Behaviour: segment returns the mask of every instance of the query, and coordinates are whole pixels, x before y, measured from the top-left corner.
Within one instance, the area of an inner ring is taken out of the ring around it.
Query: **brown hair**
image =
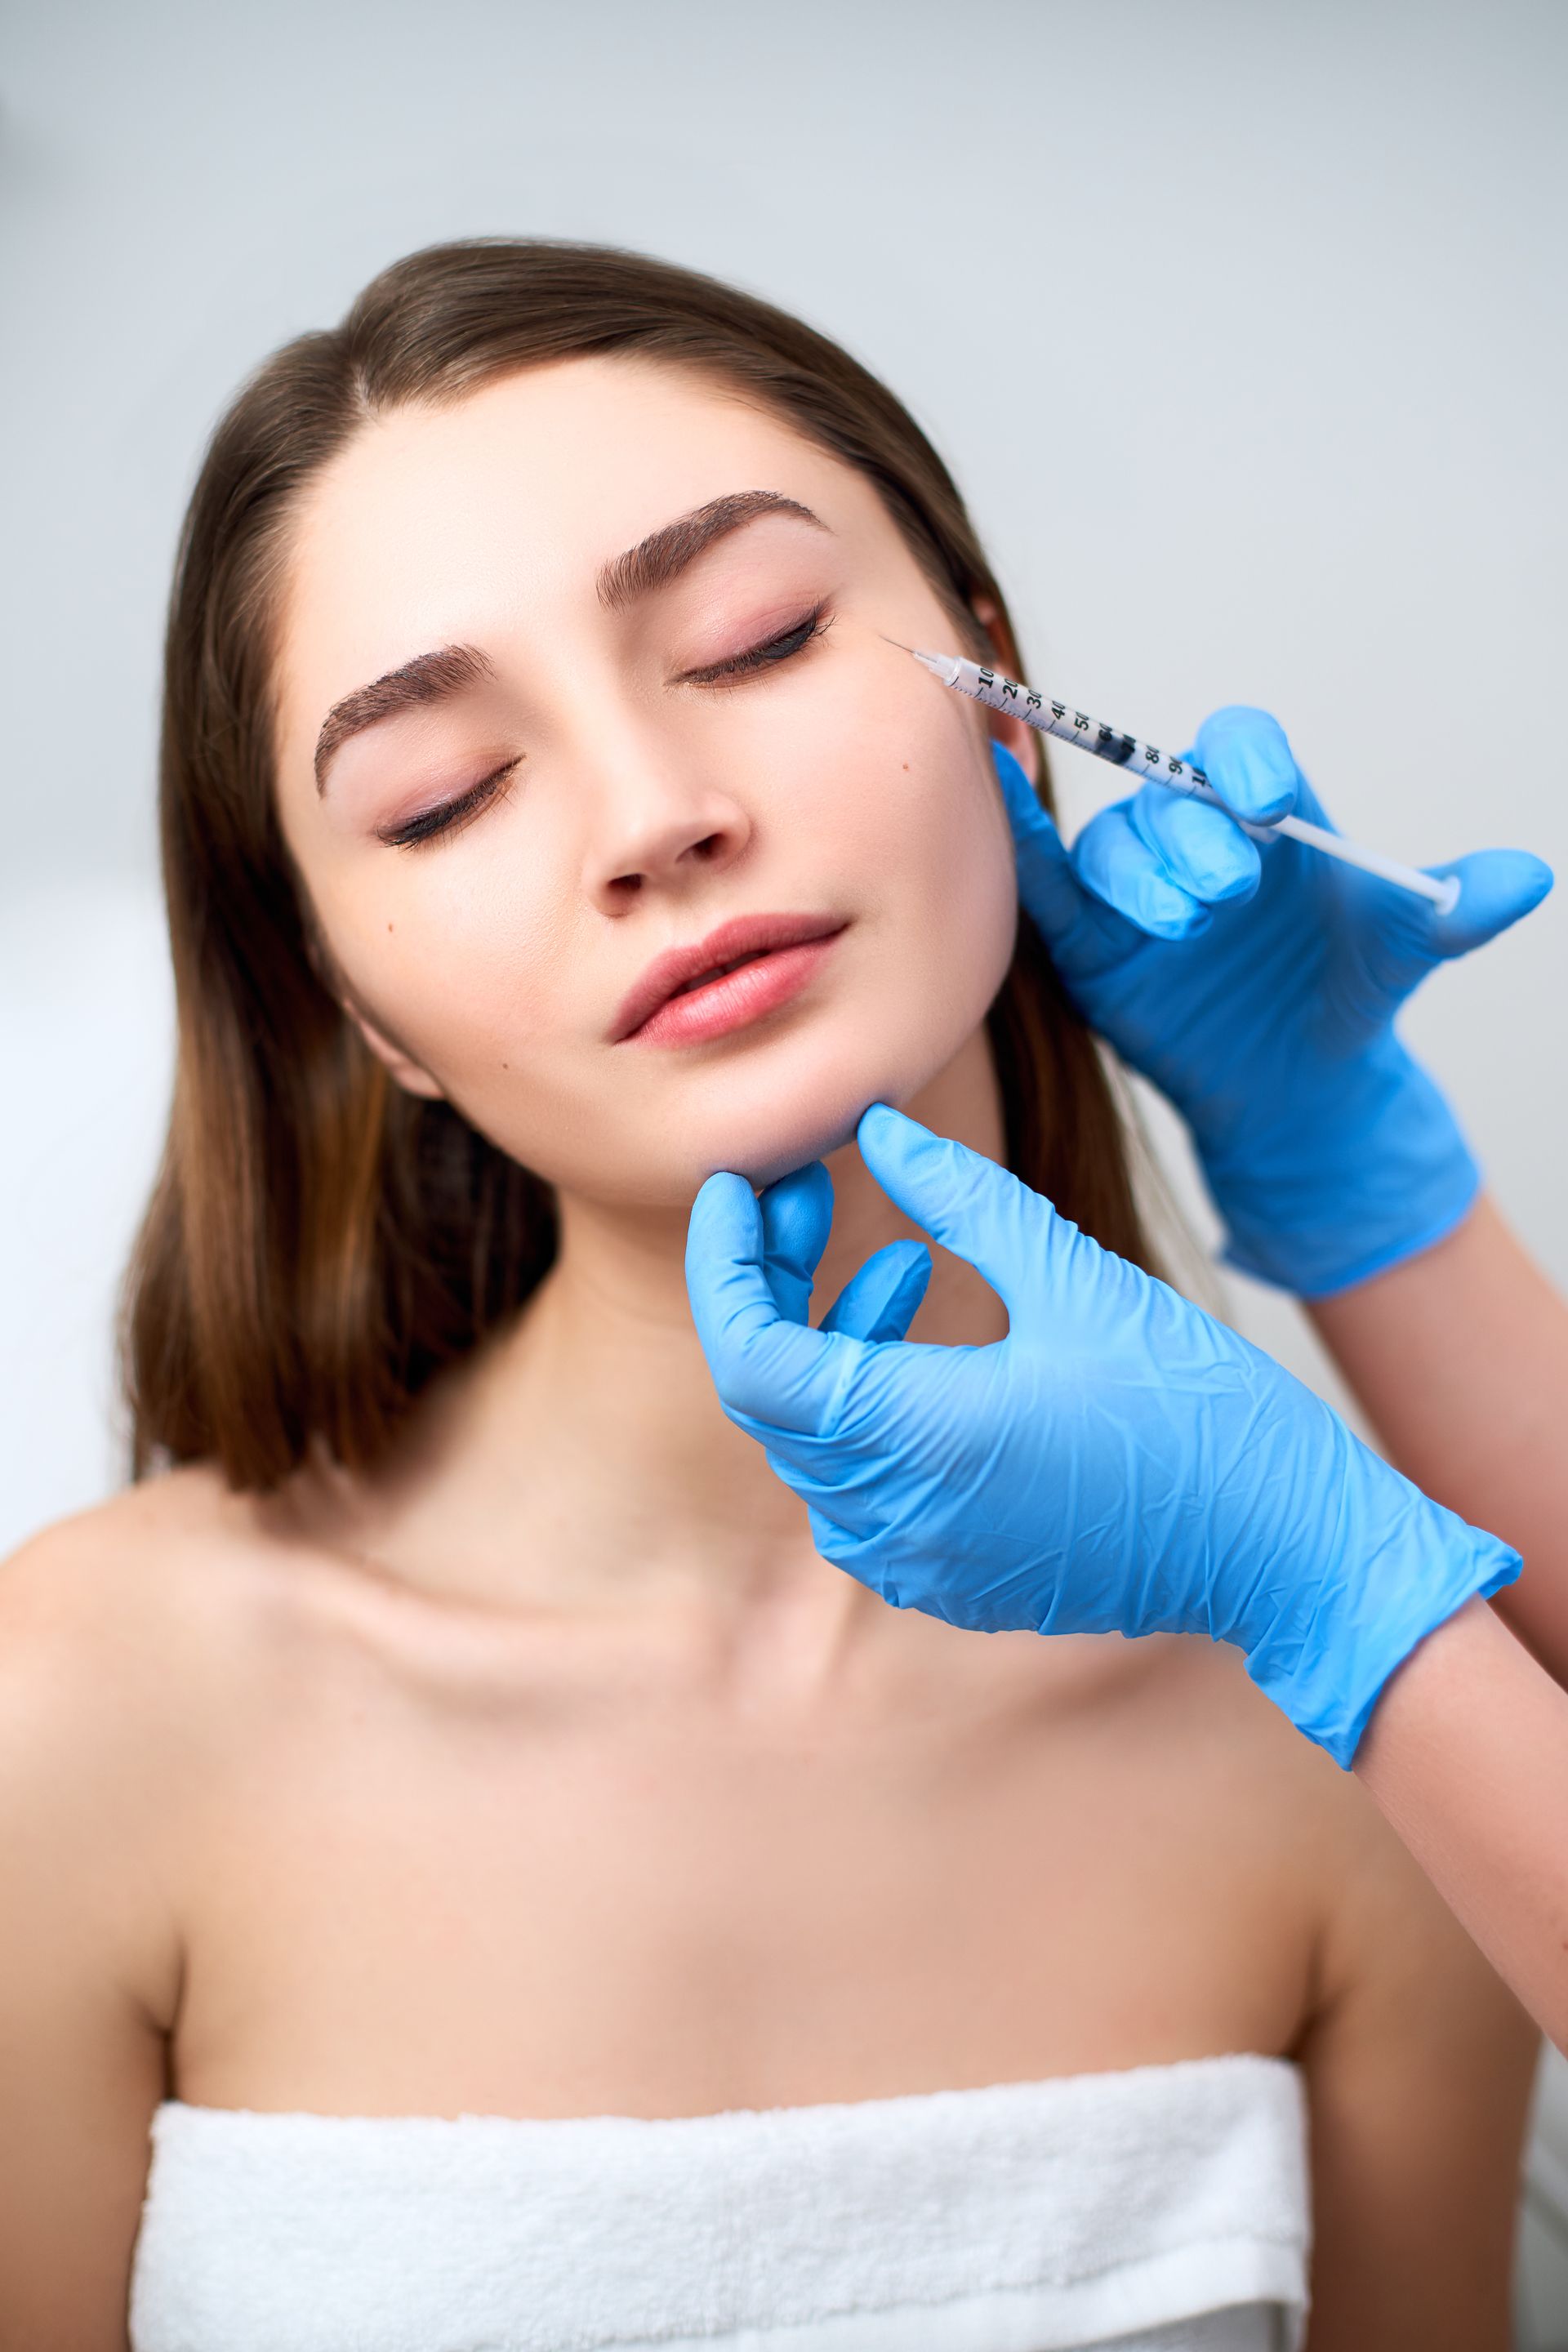
[[[164,1464],[213,1457],[235,1489],[273,1488],[320,1438],[345,1467],[366,1468],[386,1452],[424,1384],[521,1306],[553,1258],[556,1231],[551,1189],[477,1132],[452,1106],[400,1090],[342,1012],[276,814],[272,769],[271,636],[289,527],[310,479],[366,421],[409,404],[442,405],[516,368],[592,354],[631,353],[722,379],[871,480],[925,574],[973,643],[977,598],[995,605],[1003,656],[1019,667],[1005,604],[949,472],[901,404],[836,343],[759,299],[637,253],[576,243],[493,239],[438,246],[402,259],[373,280],[335,331],[306,334],[278,352],[244,387],[212,436],[182,530],[167,628],[160,782],[161,847],[178,1008],[177,1070],[165,1153],[124,1282],[121,1343],[133,1478]],[[1009,1165],[1108,1247],[1148,1264],[1131,1191],[1125,1134],[1094,1043],[1068,1003],[1033,929],[1021,921],[1017,951],[987,1021],[1004,1098]]]

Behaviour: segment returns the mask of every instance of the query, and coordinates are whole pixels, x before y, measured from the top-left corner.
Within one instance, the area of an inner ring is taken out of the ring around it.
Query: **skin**
[[[1494,1963],[1559,2046],[1568,2048],[1568,1698],[1560,1685],[1568,1681],[1568,1458],[1562,1442],[1562,1401],[1568,1392],[1568,1308],[1487,1198],[1438,1245],[1310,1311],[1393,1460],[1426,1492],[1515,1546],[1526,1564],[1521,1577],[1489,1605],[1475,1602],[1426,1641],[1390,1684],[1356,1759],[1356,1773]]]
[[[1425,1640],[1391,1680],[1358,1751],[1355,1772],[1458,1917],[1559,2048],[1568,2051],[1568,1885],[1563,1861],[1568,1851],[1568,1694],[1541,1668],[1485,1603],[1474,1601]]]
[[[401,1085],[441,1094],[561,1188],[562,1258],[523,1318],[430,1390],[396,1458],[368,1480],[312,1462],[276,1497],[234,1496],[197,1465],[45,1532],[0,1573],[0,1888],[28,1930],[0,1955],[0,2200],[19,2221],[0,2250],[0,2337],[79,2352],[123,2347],[126,2284],[157,2099],[330,2114],[672,2115],[893,2095],[1249,2051],[1299,2057],[1313,2106],[1314,2347],[1502,2347],[1517,2147],[1536,2042],[1522,2016],[1355,1783],[1295,1737],[1226,1652],[1197,1643],[982,1637],[889,1608],[816,1555],[802,1508],[720,1411],[691,1326],[680,1266],[689,1200],[714,1166],[765,1176],[827,1150],[839,1204],[818,1298],[903,1226],[841,1139],[877,1097],[996,1157],[1002,1114],[982,1021],[1013,943],[1013,867],[978,717],[883,641],[948,644],[954,628],[864,480],[713,386],[620,362],[580,362],[510,379],[445,412],[378,421],[315,484],[300,521],[278,659],[279,807],[347,1006]],[[848,928],[805,994],[750,1031],[676,1054],[605,1042],[616,1004],[657,950],[758,908],[834,910]],[[709,498],[761,486],[805,501],[830,531],[771,518],[732,536],[645,608],[610,614],[593,594],[595,568]],[[466,702],[357,737],[316,794],[316,735],[334,702],[429,646],[480,645],[495,677]],[[450,840],[405,854],[374,833],[522,751],[524,781]],[[976,1344],[1000,1335],[1003,1310],[976,1276],[940,1252],[916,1337]],[[826,595],[834,625],[795,662],[717,692],[679,677],[752,644]]]
[[[1491,1606],[1559,1684],[1568,1684],[1568,1453],[1562,1444],[1563,1401],[1568,1394],[1568,1307],[1484,1194],[1469,1215],[1439,1244],[1368,1282],[1310,1306],[1311,1318],[1394,1463],[1426,1492],[1520,1550],[1524,1572]]]

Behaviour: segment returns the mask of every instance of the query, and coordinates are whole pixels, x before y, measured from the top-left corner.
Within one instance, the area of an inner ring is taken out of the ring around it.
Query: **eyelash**
[[[417,848],[436,837],[458,830],[498,796],[497,789],[521,765],[520,758],[510,761],[457,799],[417,816],[398,830],[379,835],[389,845],[400,848]]]
[[[681,683],[724,686],[796,656],[826,633],[831,619],[825,601],[783,633],[712,668],[686,673]],[[498,796],[497,789],[515,772],[521,761],[513,759],[455,800],[415,818],[395,832],[380,836],[389,846],[416,849],[439,835],[457,831]]]
[[[831,621],[824,600],[784,632],[712,668],[686,673],[682,683],[721,684],[793,657],[825,634]]]

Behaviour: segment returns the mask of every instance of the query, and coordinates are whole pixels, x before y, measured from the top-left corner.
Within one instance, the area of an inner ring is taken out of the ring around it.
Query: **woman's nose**
[[[751,820],[732,796],[714,783],[687,773],[646,767],[639,762],[636,775],[623,772],[606,784],[601,814],[588,855],[584,881],[595,904],[609,915],[626,912],[651,889],[683,889],[698,878],[732,864],[745,847],[752,831]]]

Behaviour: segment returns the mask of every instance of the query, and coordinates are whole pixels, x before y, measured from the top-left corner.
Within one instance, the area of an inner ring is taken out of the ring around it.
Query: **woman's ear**
[[[984,714],[990,734],[1011,752],[1032,782],[1038,784],[1041,773],[1040,740],[1037,732],[1020,720],[985,708]],[[991,649],[992,656],[1005,676],[1016,677],[1018,656],[995,602],[987,596],[978,593],[972,601],[972,612]]]

